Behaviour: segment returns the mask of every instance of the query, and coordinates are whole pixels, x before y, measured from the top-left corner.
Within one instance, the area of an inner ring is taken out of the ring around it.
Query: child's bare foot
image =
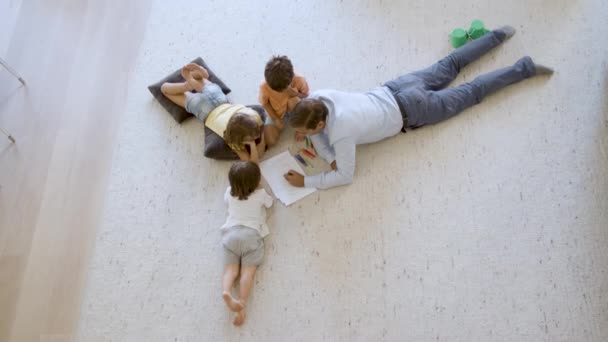
[[[197,64],[193,63],[190,63],[186,65],[192,73],[192,74],[196,79],[201,80],[204,78],[208,78],[209,76],[208,71],[203,67]]]
[[[198,81],[202,81],[203,80],[203,76],[199,71],[195,70],[191,72],[192,77],[196,80]]]
[[[187,79],[189,74],[190,74],[190,70],[186,67],[188,66],[184,66],[181,70],[181,75],[185,80]]]
[[[239,301],[235,300],[230,293],[226,292],[223,292],[223,298],[226,304],[229,308],[231,311],[238,312],[242,311],[244,309],[244,305]]]
[[[240,310],[242,311],[237,312],[234,318],[233,323],[236,326],[240,326],[244,323],[245,319],[245,310]]]

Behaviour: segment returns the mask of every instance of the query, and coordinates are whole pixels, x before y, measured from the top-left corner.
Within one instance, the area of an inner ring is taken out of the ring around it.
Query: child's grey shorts
[[[241,264],[241,266],[258,266],[262,263],[264,255],[264,245],[263,240],[256,229],[243,226],[235,226],[224,230],[222,238],[222,244],[224,248],[224,252],[225,264]]]

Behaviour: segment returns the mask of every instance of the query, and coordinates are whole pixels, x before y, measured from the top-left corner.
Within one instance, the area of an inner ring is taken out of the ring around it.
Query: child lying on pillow
[[[206,69],[194,63],[189,63],[183,67],[181,73],[186,81],[179,83],[163,83],[161,89],[163,95],[204,122],[206,126],[222,137],[231,149],[238,155],[241,160],[250,160],[257,163],[265,151],[266,147],[263,132],[264,124],[259,114],[255,110],[248,108],[243,105],[231,104],[219,86],[208,80],[209,75]]]

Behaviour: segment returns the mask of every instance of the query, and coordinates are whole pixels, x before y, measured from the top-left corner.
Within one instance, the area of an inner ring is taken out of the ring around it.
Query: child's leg
[[[239,300],[243,307],[246,303],[252,288],[256,271],[258,266],[243,266],[241,269],[241,273],[239,287]],[[245,310],[242,310],[237,313],[233,322],[237,326],[243,324],[245,317]]]
[[[222,296],[227,306],[233,311],[237,312],[243,309],[244,307],[240,302],[236,300],[232,297],[231,292],[234,282],[239,273],[239,264],[227,264],[224,271],[223,280],[223,292]]]
[[[186,97],[185,93],[190,91],[190,87],[187,82],[175,83],[171,83],[167,82],[162,84],[161,88],[161,92],[169,99],[176,104],[184,108],[185,108]]]
[[[276,125],[272,124],[268,124],[264,125],[264,138],[267,146],[269,147],[277,143],[279,139],[280,134],[280,130],[279,129]]]
[[[253,283],[257,267],[258,266],[243,266],[241,269],[240,285],[239,294],[239,300],[244,306],[248,299]]]
[[[509,26],[505,26],[496,30],[489,32],[483,36],[466,44],[455,50],[449,55],[433,65],[425,69],[413,73],[413,75],[421,78],[425,84],[426,88],[430,90],[438,90],[445,87],[456,78],[460,70],[473,61],[476,60],[495,47],[499,45],[515,33],[515,29]]]

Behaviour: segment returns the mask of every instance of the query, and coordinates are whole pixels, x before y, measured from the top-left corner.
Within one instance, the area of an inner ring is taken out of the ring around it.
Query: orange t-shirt
[[[260,86],[259,101],[263,106],[267,104],[275,111],[278,116],[282,119],[287,111],[288,103],[290,96],[284,91],[278,92],[270,88],[270,87],[264,80]],[[297,74],[295,74],[290,86],[292,88],[298,92],[307,96],[309,92],[309,88],[305,78]]]

